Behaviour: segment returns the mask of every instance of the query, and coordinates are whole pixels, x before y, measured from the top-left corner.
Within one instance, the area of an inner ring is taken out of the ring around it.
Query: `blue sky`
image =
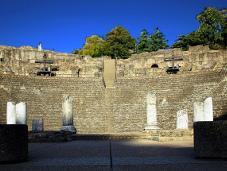
[[[42,42],[44,48],[64,52],[70,52],[83,46],[86,37],[95,34],[103,36],[113,28],[118,25],[121,25],[129,30],[129,31],[133,37],[138,38],[140,31],[145,27],[150,33],[158,26],[168,40],[170,45],[176,40],[178,35],[186,34],[194,30],[198,27],[198,23],[195,17],[199,13],[206,7],[210,6],[220,8],[227,8],[227,0],[0,0],[0,45],[20,46],[25,45],[37,46],[38,42]]]

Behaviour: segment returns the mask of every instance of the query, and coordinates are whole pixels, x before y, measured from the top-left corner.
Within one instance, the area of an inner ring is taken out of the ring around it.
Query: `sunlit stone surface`
[[[194,122],[201,121],[203,121],[204,117],[203,118],[204,112],[204,103],[202,102],[194,102]]]
[[[213,121],[213,106],[212,97],[209,97],[205,99],[204,104],[204,121]]]
[[[209,98],[206,98],[204,102],[195,102],[194,105],[194,122],[201,121],[213,121],[213,106],[212,97],[207,97]]]
[[[159,129],[157,122],[157,116],[156,101],[156,94],[154,93],[148,93],[146,98],[147,106],[147,124],[145,128],[145,130]]]
[[[71,96],[65,95],[63,99],[63,105],[62,103],[63,112],[62,110],[63,114],[63,125],[62,130],[66,131],[75,132],[75,129],[73,125],[73,98]]]
[[[177,129],[188,129],[188,117],[187,110],[179,110],[177,113]]]
[[[16,106],[14,102],[7,102],[7,124],[16,124]]]
[[[16,105],[16,124],[26,124],[26,103],[22,102],[21,102],[17,104]]]

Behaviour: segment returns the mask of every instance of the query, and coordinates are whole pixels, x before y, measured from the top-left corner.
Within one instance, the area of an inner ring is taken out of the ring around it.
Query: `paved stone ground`
[[[0,171],[16,171],[20,170],[27,171],[42,171],[47,170],[56,171],[65,170],[69,171],[74,170],[117,170],[141,170],[170,171],[174,170],[185,171],[215,171],[213,170],[223,171],[227,171],[227,160],[207,159],[198,159],[194,158],[193,145],[192,141],[164,142],[157,142],[146,140],[109,141],[107,140],[103,141],[99,140],[80,140],[76,141],[61,143],[33,143],[29,144],[29,161],[22,163],[0,165]]]

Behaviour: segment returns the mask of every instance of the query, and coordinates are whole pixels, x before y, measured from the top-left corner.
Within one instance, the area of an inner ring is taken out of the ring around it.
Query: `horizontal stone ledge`
[[[0,163],[10,163],[26,161],[28,157],[28,127],[27,125],[19,124],[10,124],[8,125],[4,124],[0,124]]]
[[[194,122],[194,149],[196,157],[203,158],[227,158],[227,121],[202,121],[198,122]]]

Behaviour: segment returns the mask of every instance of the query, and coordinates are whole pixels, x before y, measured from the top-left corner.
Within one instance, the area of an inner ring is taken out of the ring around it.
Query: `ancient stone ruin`
[[[150,53],[133,54],[129,59],[121,59],[115,60],[108,57],[94,58],[45,50],[41,48],[37,49],[30,47],[23,47],[19,48],[4,46],[0,46],[0,123],[27,123],[29,130],[38,131],[54,131],[67,130],[76,131],[80,134],[88,134],[95,133],[99,134],[110,133],[130,133],[134,132],[143,133],[155,133],[160,132],[160,135],[165,135],[169,136],[176,135],[181,131],[180,135],[191,133],[193,126],[193,122],[202,121],[210,121],[226,112],[227,108],[227,50],[211,50],[206,46],[198,46],[192,47],[187,51],[183,51],[179,49],[162,50]],[[55,74],[37,74],[41,67],[46,67],[48,72],[52,72]],[[36,61],[51,61],[51,68],[56,70],[48,70],[48,64]],[[43,60],[45,54],[48,58]]]

